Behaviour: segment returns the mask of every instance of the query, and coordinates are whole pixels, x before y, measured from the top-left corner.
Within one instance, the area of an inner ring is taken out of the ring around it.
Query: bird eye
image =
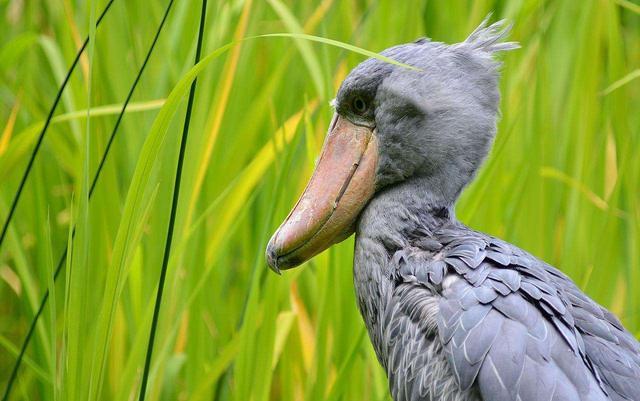
[[[361,114],[363,114],[367,109],[367,104],[362,97],[358,96],[356,96],[353,100],[353,109],[356,113]]]

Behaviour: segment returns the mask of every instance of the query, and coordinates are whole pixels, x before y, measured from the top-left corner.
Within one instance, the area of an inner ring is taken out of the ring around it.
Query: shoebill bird
[[[529,401],[556,400],[640,400],[640,345],[614,315],[588,297],[564,273],[511,244],[462,225],[454,216],[454,205],[463,188],[470,182],[490,149],[495,134],[499,101],[498,78],[499,63],[493,59],[494,53],[519,47],[515,43],[502,41],[509,30],[502,21],[492,25],[482,24],[462,43],[448,45],[424,39],[384,50],[383,55],[416,68],[412,69],[369,58],[353,69],[343,82],[334,101],[335,111],[319,161],[304,193],[267,245],[267,262],[277,272],[297,266],[355,232],[354,281],[359,307],[377,355],[386,372],[394,401],[441,400]]]

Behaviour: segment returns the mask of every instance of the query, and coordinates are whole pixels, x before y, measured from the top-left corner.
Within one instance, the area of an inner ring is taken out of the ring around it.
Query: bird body
[[[440,400],[531,400],[640,400],[640,348],[637,341],[624,329],[616,317],[587,297],[560,271],[510,244],[485,234],[474,231],[455,220],[452,211],[446,206],[422,203],[424,196],[408,203],[404,194],[402,204],[396,203],[396,189],[375,198],[363,212],[356,233],[354,279],[359,306],[377,355],[388,375],[391,394],[396,401]]]
[[[484,22],[462,43],[448,45],[424,39],[385,50],[382,55],[414,68],[407,68],[373,58],[360,63],[344,80],[334,102],[336,111],[314,173],[301,198],[271,239],[267,248],[267,262],[276,272],[296,266],[355,232],[354,281],[358,304],[378,359],[388,374],[390,393],[395,401],[563,401],[640,401],[640,345],[615,316],[589,298],[563,273],[515,246],[469,228],[456,220],[454,210],[457,197],[474,176],[490,149],[495,135],[499,101],[497,52],[518,48],[517,43],[501,41],[509,31],[502,21],[489,26]]]

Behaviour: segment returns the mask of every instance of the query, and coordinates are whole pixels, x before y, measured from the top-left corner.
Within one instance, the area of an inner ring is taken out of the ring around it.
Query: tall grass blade
[[[0,233],[0,248],[6,236],[9,225],[14,214],[23,191],[26,181],[29,176],[32,169],[35,158],[41,146],[43,140],[63,92],[67,85],[72,74],[89,42],[90,37],[88,35],[81,47],[78,51],[58,91],[51,107],[44,125],[39,135],[30,157],[26,168],[21,179],[17,190],[14,196],[7,216]],[[34,320],[28,332],[28,339],[24,342],[17,360],[12,370],[5,390],[3,396],[2,401],[8,401],[20,364],[25,352],[28,341],[32,335],[36,320],[41,314],[48,295],[48,289],[34,318]],[[105,7],[96,22],[96,29],[101,22],[115,0],[110,0]]]
[[[6,236],[7,230],[13,216],[27,179],[30,174],[36,155],[37,155],[54,113],[61,98],[63,92],[66,87],[75,68],[89,41],[89,37],[87,37],[78,51],[57,93],[49,112],[43,128],[39,135],[35,146],[32,152],[28,163],[12,201],[9,212],[6,218],[0,233],[0,248]],[[110,0],[107,4],[97,20],[96,27],[100,24],[102,20],[115,0]],[[2,400],[5,401],[9,391],[13,383],[14,376],[13,372]]]
[[[635,79],[640,78],[640,69],[637,69],[629,74],[613,83],[605,89],[602,93],[603,96],[607,95],[623,86],[627,84]]]
[[[340,48],[372,58],[374,58],[385,62],[412,70],[418,71],[420,69],[414,66],[398,61],[394,59],[372,51],[364,49],[360,47],[336,40],[307,34],[295,33],[273,33],[269,34],[259,35],[255,37],[288,37],[296,39],[301,39],[324,44]]]
[[[109,138],[102,157],[99,163],[98,167],[91,184],[89,192],[89,198],[93,193],[96,185],[114,140],[119,127],[128,105],[136,89],[149,60],[154,50],[158,40],[172,7],[174,3],[174,0],[170,0],[166,8],[161,21],[157,29],[152,42],[147,52],[143,62],[129,91],[120,111]]]
[[[320,64],[316,55],[307,41],[295,39],[294,41],[298,47],[302,57],[309,70],[309,74],[314,83],[318,96],[324,97],[326,90],[326,86],[322,79],[323,75],[321,72]],[[268,0],[269,3],[283,21],[289,31],[294,34],[303,35],[304,31],[303,28],[285,4],[278,0]]]
[[[194,79],[191,85],[185,118],[178,159],[176,170],[172,201],[168,227],[161,269],[150,332],[147,348],[140,392],[139,401],[145,400],[147,386],[155,337],[166,276],[172,241],[176,214],[179,197],[184,157],[196,88],[197,79]],[[207,0],[202,0],[197,46],[194,65],[198,64],[200,60],[204,33],[204,27],[206,14]]]
[[[91,182],[88,194],[89,199],[92,197],[99,178],[123,117],[126,111],[130,101],[151,56],[161,33],[174,2],[174,0],[170,0],[141,66],[122,106],[108,140],[107,145],[102,156],[95,174]],[[30,324],[28,330],[13,368],[5,393],[3,397],[3,401],[8,400],[11,390],[24,356],[33,334],[38,321],[48,300],[50,293],[50,286],[45,291],[37,311]],[[58,261],[53,276],[53,282],[56,282],[65,264],[68,249],[66,246]],[[37,144],[36,147],[38,147],[49,123],[51,122],[51,113],[46,122]],[[105,8],[98,20],[98,24],[110,6],[114,2],[111,0]],[[76,229],[74,225],[71,235],[71,242],[75,237]],[[87,45],[88,37],[78,55],[78,57]],[[79,57],[76,58],[71,68],[73,69],[77,63]],[[65,85],[68,80],[70,73],[65,80]],[[30,168],[29,166],[25,175],[27,175]]]
[[[186,220],[188,225],[190,221],[198,199],[198,195],[201,191],[203,182],[210,163],[213,150],[216,144],[227,106],[237,69],[242,47],[242,39],[245,35],[248,24],[252,0],[248,0],[244,3],[239,23],[234,33],[233,39],[238,45],[232,51],[221,75],[220,80],[220,87],[215,96],[216,100],[210,111],[211,115],[210,122],[210,127],[199,161],[199,165],[191,193],[188,207]]]
[[[638,14],[640,14],[640,5],[634,3],[629,0],[615,0],[616,3],[625,8]]]

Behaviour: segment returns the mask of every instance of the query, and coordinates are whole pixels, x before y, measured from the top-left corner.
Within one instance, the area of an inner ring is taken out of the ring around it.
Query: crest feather
[[[502,42],[509,34],[514,24],[508,24],[505,19],[496,22],[490,25],[487,24],[492,14],[489,14],[482,22],[468,37],[462,44],[470,47],[475,50],[491,53],[516,49],[520,48],[520,45],[516,42]]]

